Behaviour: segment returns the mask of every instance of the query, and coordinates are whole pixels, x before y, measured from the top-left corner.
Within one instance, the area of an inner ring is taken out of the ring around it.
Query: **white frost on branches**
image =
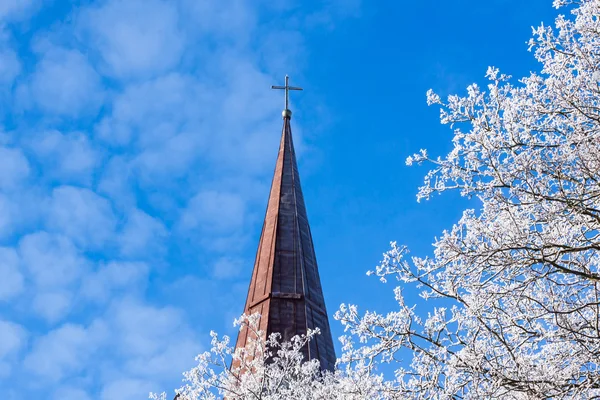
[[[555,7],[571,5],[573,18],[558,16],[554,28],[541,26],[534,30],[530,48],[543,68],[516,83],[494,67],[487,70],[488,87],[469,86],[465,96],[450,95],[445,102],[431,90],[427,94],[428,103],[441,105],[441,122],[454,128],[453,149],[445,158],[430,158],[425,149],[407,159],[407,164],[426,163],[433,166],[418,194],[419,200],[452,190],[480,201],[480,209],[465,211],[459,221],[436,241],[432,258],[407,257],[407,249],[393,243],[374,273],[382,279],[395,278],[403,285],[416,285],[435,308],[425,317],[416,306],[406,305],[400,286],[394,290],[399,309],[384,315],[374,312],[359,313],[357,306],[343,304],[335,316],[344,326],[347,334],[341,338],[343,351],[335,373],[320,374],[316,362],[302,362],[299,350],[315,332],[282,346],[272,337],[267,348],[255,344],[265,356],[244,367],[250,374],[227,368],[226,356],[232,354],[227,341],[220,341],[213,335],[213,353],[199,356],[199,366],[185,375],[188,383],[182,392],[191,399],[211,399],[215,389],[233,399],[407,399],[483,399],[600,398],[600,0],[555,0]],[[383,364],[390,364],[395,376],[384,379],[380,371]],[[221,373],[209,368],[210,364],[219,365]],[[268,364],[270,347],[276,356]]]
[[[280,342],[280,334],[271,334],[266,341],[256,338],[262,338],[264,333],[258,330],[260,316],[256,313],[236,321],[242,329],[249,329],[251,333],[246,348],[233,350],[227,335],[220,340],[215,332],[211,332],[212,342],[212,350],[199,355],[196,359],[199,365],[184,373],[185,385],[176,391],[179,395],[178,400],[213,400],[219,398],[225,398],[229,400],[277,400],[281,399],[300,400],[349,399],[347,400],[388,399],[380,389],[385,388],[382,377],[371,373],[366,369],[329,372],[321,372],[318,360],[303,360],[302,348],[320,331],[309,331],[306,335],[296,336],[289,342]],[[150,400],[168,400],[167,394],[163,393],[159,395],[150,393]]]
[[[488,87],[469,86],[465,97],[450,95],[445,103],[430,90],[427,102],[442,105],[441,121],[454,127],[453,149],[445,158],[431,159],[424,150],[408,159],[407,163],[429,163],[433,165],[417,197],[426,200],[433,194],[457,189],[464,196],[475,197],[481,201],[481,210],[465,210],[460,221],[436,241],[433,258],[406,258],[407,250],[394,244],[375,273],[382,278],[393,276],[405,283],[415,283],[422,288],[422,297],[443,304],[422,321],[411,307],[405,305],[400,290],[395,290],[400,309],[386,316],[370,313],[359,316],[355,309],[343,307],[337,315],[350,333],[361,342],[373,341],[370,353],[388,359],[404,348],[413,351],[410,368],[397,370],[401,392],[411,398],[593,398],[600,395],[600,83],[600,1],[579,1],[573,19],[558,16],[555,29],[543,26],[536,29],[530,47],[543,68],[514,84],[495,68],[487,69]],[[568,3],[556,1],[556,7]]]

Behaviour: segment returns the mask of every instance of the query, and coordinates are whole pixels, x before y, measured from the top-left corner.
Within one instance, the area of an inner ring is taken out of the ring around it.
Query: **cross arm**
[[[271,88],[274,89],[280,89],[297,90],[303,90],[303,88],[298,87],[286,86],[278,86],[272,85]]]
[[[271,88],[274,89],[281,89],[285,90],[285,109],[283,109],[287,112],[289,112],[289,92],[290,90],[294,90],[298,91],[299,90],[303,90],[302,88],[289,86],[289,78],[286,74],[285,81],[285,86],[280,86],[272,85]]]

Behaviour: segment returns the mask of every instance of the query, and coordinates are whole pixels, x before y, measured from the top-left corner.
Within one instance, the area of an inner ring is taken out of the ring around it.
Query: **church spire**
[[[289,79],[286,75],[285,86],[272,86],[276,89],[284,89],[286,96],[282,134],[264,222],[261,234],[244,311],[246,314],[261,313],[259,329],[269,335],[275,332],[281,333],[283,340],[288,340],[295,335],[306,333],[307,329],[320,328],[321,332],[304,350],[305,359],[319,359],[322,369],[332,370],[336,360],[332,338],[319,275],[313,242],[300,183],[290,125],[291,115],[289,108],[289,90],[303,90],[299,88],[289,86]],[[238,336],[236,348],[245,347],[249,333],[247,329],[242,329]]]

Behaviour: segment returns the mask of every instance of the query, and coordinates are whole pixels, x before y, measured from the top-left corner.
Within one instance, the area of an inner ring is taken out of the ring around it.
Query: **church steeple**
[[[286,86],[272,87],[286,90],[286,107],[283,112],[283,129],[264,222],[259,243],[244,312],[248,314],[261,313],[260,329],[268,335],[274,332],[281,333],[283,340],[288,340],[294,335],[306,333],[307,329],[320,328],[321,332],[304,351],[306,359],[319,359],[322,369],[332,370],[336,360],[332,338],[321,285],[313,243],[300,183],[290,124],[291,116],[288,100],[288,90],[301,90],[300,88],[290,87],[286,75]],[[243,328],[238,335],[236,347],[245,347],[249,332]]]

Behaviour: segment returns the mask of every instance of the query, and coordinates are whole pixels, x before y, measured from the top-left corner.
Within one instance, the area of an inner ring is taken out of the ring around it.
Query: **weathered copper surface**
[[[306,359],[320,359],[321,369],[333,369],[336,359],[309,225],[298,172],[290,125],[290,116],[284,118],[283,131],[266,213],[244,311],[247,315],[257,312],[261,314],[260,329],[268,335],[274,332],[280,332],[284,340],[288,340],[294,335],[306,333],[307,329],[320,328],[321,334],[304,350]],[[244,328],[238,335],[236,347],[244,347],[249,334]]]

